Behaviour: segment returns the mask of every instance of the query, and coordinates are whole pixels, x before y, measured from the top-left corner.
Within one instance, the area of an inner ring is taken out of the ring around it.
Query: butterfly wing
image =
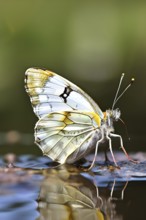
[[[36,115],[40,118],[47,114],[52,112],[69,111],[76,110],[92,112],[96,112],[100,117],[101,118],[103,118],[103,113],[99,107],[85,92],[75,85],[69,81],[62,77],[50,71],[35,68],[31,68],[26,71],[25,87],[28,94],[29,94],[33,109]]]
[[[100,133],[98,128],[100,125],[100,118],[97,114],[93,113],[80,112],[76,111],[70,112],[54,112],[44,116],[37,122],[35,130],[35,141],[40,148],[43,152],[43,153],[49,157],[53,160],[58,162],[62,164],[66,162],[72,163],[84,156],[92,149],[99,138]]]

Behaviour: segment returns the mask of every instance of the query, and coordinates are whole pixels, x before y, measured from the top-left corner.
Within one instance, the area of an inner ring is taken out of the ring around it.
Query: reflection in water
[[[136,214],[141,215],[144,213],[137,209],[139,203],[140,205],[145,204],[145,185],[142,189],[136,182],[135,188],[130,188],[131,192],[129,194],[126,180],[128,175],[131,181],[136,180],[134,181],[144,178],[146,163],[142,162],[139,164],[131,166],[124,162],[120,170],[106,169],[108,168],[103,165],[96,167],[96,172],[92,173],[82,172],[78,169],[72,166],[61,166],[55,169],[51,167],[51,162],[46,157],[35,157],[30,155],[26,155],[17,157],[14,155],[10,154],[0,158],[0,219],[9,220],[9,219],[14,220],[18,219],[25,220],[46,220],[50,219],[55,220],[62,220],[66,219],[75,220],[84,218],[84,220],[107,220],[138,219],[140,218],[133,218],[133,208],[129,209],[134,205],[137,210]],[[143,199],[143,203],[138,202],[141,199]],[[139,189],[142,193],[139,197]],[[132,215],[132,219],[128,217]],[[124,197],[124,190],[126,195]]]
[[[71,219],[75,220],[80,219],[88,220],[92,220],[100,219],[98,220],[111,219],[122,219],[122,217],[117,215],[115,210],[116,206],[112,197],[113,191],[114,193],[115,182],[113,183],[111,191],[106,188],[102,189],[104,190],[99,189],[89,180],[80,174],[75,168],[67,166],[63,166],[59,168],[46,171],[45,176],[47,177],[42,181],[39,199],[39,210],[41,214],[39,219],[55,219],[53,220]],[[110,192],[108,196],[106,195],[108,190]]]
[[[123,219],[122,215],[117,212],[117,208],[116,206],[118,201],[122,201],[124,198],[124,192],[128,184],[128,182],[124,183],[119,183],[117,184],[115,180],[110,184],[110,182],[107,187],[100,188],[101,197],[102,197],[103,204],[101,208],[101,209],[105,214],[106,218],[104,219],[117,220],[121,220]]]

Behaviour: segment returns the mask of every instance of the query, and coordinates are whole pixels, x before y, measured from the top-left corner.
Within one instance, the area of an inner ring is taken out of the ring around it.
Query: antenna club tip
[[[122,73],[122,78],[125,74],[126,73]]]
[[[135,78],[132,78],[131,81],[132,84],[135,80]]]

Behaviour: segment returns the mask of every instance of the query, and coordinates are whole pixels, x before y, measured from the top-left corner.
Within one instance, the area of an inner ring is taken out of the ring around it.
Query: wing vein
[[[89,133],[83,140],[80,144],[81,145],[77,146],[76,150],[77,149],[79,149],[82,144],[92,135],[93,131]],[[67,144],[60,154],[56,157],[59,158],[60,155],[60,158],[63,153],[64,155],[65,149],[66,148],[68,144]],[[75,138],[75,137],[74,136],[74,138]],[[69,155],[68,154],[68,156],[69,156]]]

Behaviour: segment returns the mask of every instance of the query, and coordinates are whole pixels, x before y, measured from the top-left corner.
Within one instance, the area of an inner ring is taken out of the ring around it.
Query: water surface
[[[135,159],[139,159],[139,163],[135,164],[126,160],[122,153],[117,153],[116,156],[120,169],[115,168],[112,163],[108,166],[104,163],[102,154],[98,155],[98,159],[94,168],[89,172],[85,172],[81,169],[71,165],[64,165],[54,168],[55,164],[50,161],[47,157],[38,157],[31,155],[23,155],[16,157],[13,155],[8,155],[0,158],[0,219],[11,220],[21,219],[22,220],[45,220],[50,219],[57,220],[72,219],[99,220],[106,219],[115,220],[144,219],[145,214],[146,194],[146,162],[144,153],[139,153],[131,155]]]

